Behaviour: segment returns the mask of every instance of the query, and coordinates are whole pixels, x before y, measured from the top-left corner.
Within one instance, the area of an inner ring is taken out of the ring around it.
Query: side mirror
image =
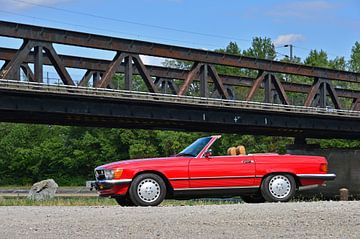
[[[212,156],[212,150],[211,149],[207,149],[209,150],[205,151],[204,156],[206,158],[210,158],[208,157]]]

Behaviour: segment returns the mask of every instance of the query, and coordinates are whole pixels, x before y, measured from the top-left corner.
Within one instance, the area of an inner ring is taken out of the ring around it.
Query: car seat
[[[229,155],[233,155],[231,156],[236,155],[237,155],[237,152],[236,147],[230,147],[229,149],[228,147],[227,154]]]
[[[244,146],[242,145],[236,147],[236,151],[237,155],[246,155],[246,150]]]

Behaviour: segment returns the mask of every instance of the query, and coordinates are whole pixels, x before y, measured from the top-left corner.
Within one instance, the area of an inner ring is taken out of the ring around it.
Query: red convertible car
[[[327,180],[334,180],[336,175],[327,173],[327,161],[324,157],[314,156],[285,155],[271,154],[260,154],[246,155],[242,147],[228,149],[230,155],[224,156],[212,156],[211,145],[222,136],[212,136],[198,139],[178,154],[170,157],[120,161],[100,166],[95,169],[96,180],[93,185],[98,191],[100,196],[115,198],[118,203],[123,206],[155,206],[161,203],[165,198],[184,199],[207,197],[222,197],[241,196],[245,202],[284,202],[290,200],[298,189],[303,186],[323,184]]]

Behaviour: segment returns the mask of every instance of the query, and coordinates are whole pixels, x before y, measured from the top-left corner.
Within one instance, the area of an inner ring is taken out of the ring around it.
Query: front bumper
[[[91,188],[95,188],[99,193],[100,196],[107,196],[122,195],[126,194],[130,183],[131,183],[132,179],[119,179],[115,180],[102,180],[92,181],[91,184]]]
[[[109,189],[113,187],[114,185],[118,185],[127,184],[131,182],[133,180],[129,179],[120,179],[116,180],[102,180],[94,181],[94,183],[93,184],[95,189],[99,191],[100,190]]]
[[[327,181],[334,180],[336,178],[336,174],[297,174],[297,178],[298,177],[301,179],[305,179],[318,180],[322,180]]]

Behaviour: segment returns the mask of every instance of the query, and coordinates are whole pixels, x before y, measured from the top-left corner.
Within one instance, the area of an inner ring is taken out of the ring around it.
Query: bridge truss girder
[[[199,93],[201,97],[217,96],[224,99],[232,99],[235,93],[231,86],[245,86],[250,88],[245,100],[252,101],[255,94],[260,88],[264,88],[264,102],[271,103],[290,104],[287,92],[294,92],[307,94],[304,106],[327,107],[329,102],[325,99],[329,97],[335,108],[341,109],[339,97],[352,98],[353,102],[352,109],[359,110],[360,91],[334,88],[331,81],[360,82],[360,74],[356,73],[302,65],[231,55],[223,53],[131,40],[49,28],[0,21],[0,36],[4,36],[23,39],[23,43],[19,50],[0,48],[0,60],[6,61],[0,72],[0,78],[20,80],[20,68],[24,73],[29,81],[43,82],[43,65],[53,65],[65,85],[76,85],[68,72],[66,67],[85,69],[85,74],[77,85],[86,86],[93,78],[93,86],[103,88],[114,88],[112,80],[116,73],[124,73],[124,90],[132,90],[132,82],[134,74],[141,76],[149,92],[161,92],[181,95],[185,95],[193,82],[199,82]],[[115,51],[116,54],[112,61],[60,55],[56,52],[53,46],[54,43]],[[176,69],[145,65],[139,55],[147,55],[188,61],[192,61],[193,65],[190,70]],[[238,76],[218,74],[215,67],[217,65],[257,70],[259,74],[256,79]],[[280,81],[277,73],[299,75],[314,78],[314,85],[300,84]],[[209,93],[209,83],[214,85],[213,94]],[[34,73],[30,68],[29,64],[34,64]],[[175,84],[174,80],[182,80],[181,84]]]

